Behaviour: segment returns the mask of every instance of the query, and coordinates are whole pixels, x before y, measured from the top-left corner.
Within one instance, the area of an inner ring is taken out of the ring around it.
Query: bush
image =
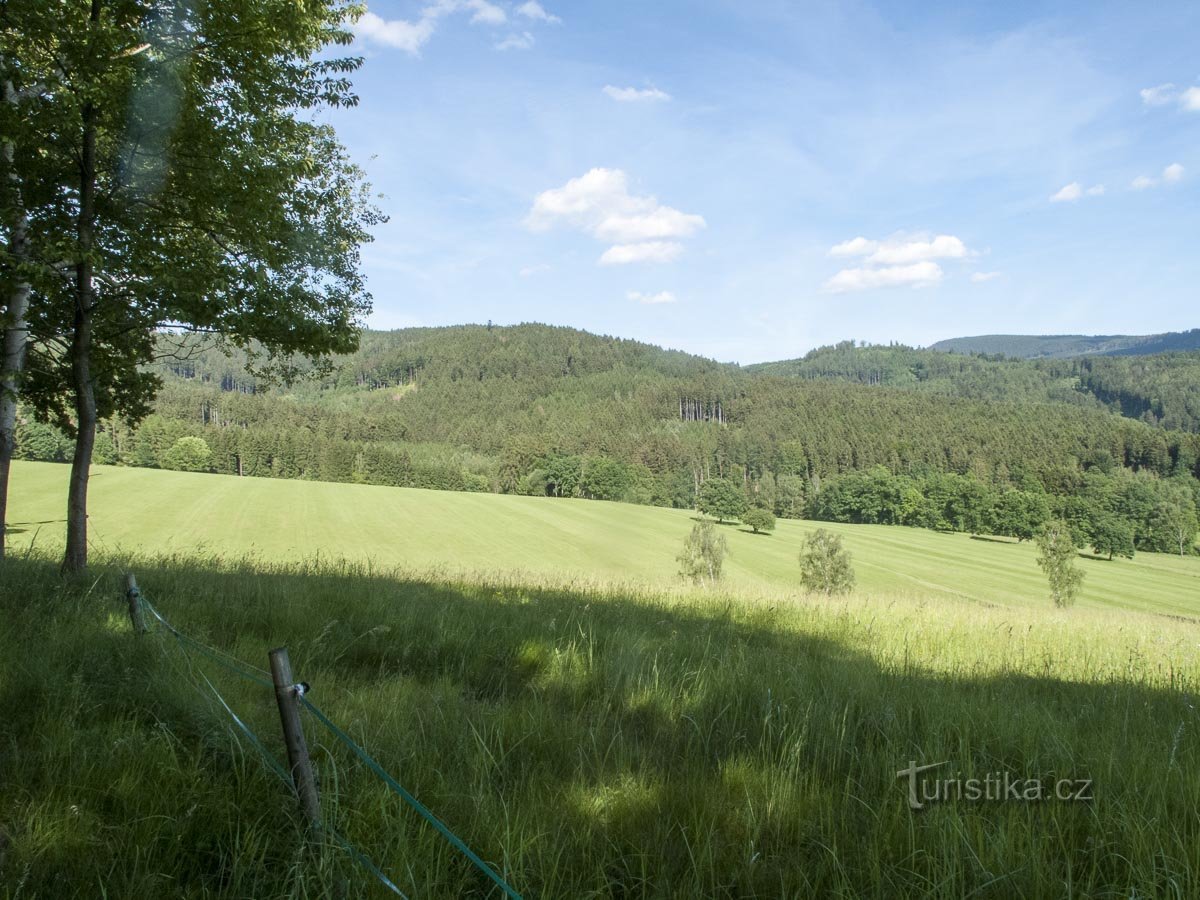
[[[819,529],[807,537],[800,555],[801,583],[807,590],[830,596],[849,592],[854,587],[855,579],[850,555],[843,547],[841,537],[823,529]]]
[[[759,507],[755,507],[746,511],[741,517],[743,522],[752,529],[755,534],[773,531],[776,525],[776,520],[774,515],[770,510]]]
[[[212,454],[208,445],[202,438],[187,436],[178,439],[163,455],[163,464],[165,468],[179,471],[200,472],[208,469]]]
[[[698,584],[706,582],[715,583],[720,579],[723,561],[727,551],[727,542],[724,536],[718,533],[712,522],[702,521],[695,524],[684,545],[684,549],[678,557],[681,576]]]

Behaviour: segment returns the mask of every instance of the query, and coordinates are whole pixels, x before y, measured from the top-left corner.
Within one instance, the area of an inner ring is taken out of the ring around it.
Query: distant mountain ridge
[[[1143,355],[1200,349],[1200,328],[1187,331],[1138,336],[1120,335],[985,335],[947,339],[933,344],[928,349],[943,352],[1001,354],[1006,356],[1026,359],[1049,358],[1068,358],[1082,356],[1108,356]]]

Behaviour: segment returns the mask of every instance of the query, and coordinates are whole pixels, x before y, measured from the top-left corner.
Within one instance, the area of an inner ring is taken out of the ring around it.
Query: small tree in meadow
[[[1051,520],[1038,537],[1039,555],[1036,561],[1048,577],[1052,599],[1057,607],[1067,607],[1073,604],[1084,577],[1075,564],[1077,549],[1075,539],[1068,524],[1061,520]]]
[[[683,550],[677,558],[680,564],[680,575],[698,584],[706,582],[715,583],[720,579],[723,561],[727,551],[727,542],[724,535],[718,533],[712,522],[702,521],[695,524],[685,542]]]
[[[801,583],[807,590],[830,596],[849,592],[854,587],[855,577],[850,554],[843,547],[841,537],[824,529],[818,529],[806,538],[800,555]]]
[[[700,512],[713,516],[719,521],[739,519],[746,510],[748,504],[744,493],[739,486],[726,479],[720,478],[710,478],[701,485],[698,496],[698,508]]]
[[[746,511],[741,517],[744,524],[750,527],[755,534],[774,531],[776,525],[775,515],[769,510],[761,507],[753,507]]]
[[[209,445],[201,438],[192,436],[186,436],[178,439],[163,455],[163,464],[165,468],[180,471],[199,472],[208,470],[212,455]]]
[[[1116,556],[1133,558],[1135,550],[1133,524],[1111,513],[1107,513],[1094,520],[1091,529],[1091,544],[1097,554],[1107,554],[1110,561]]]

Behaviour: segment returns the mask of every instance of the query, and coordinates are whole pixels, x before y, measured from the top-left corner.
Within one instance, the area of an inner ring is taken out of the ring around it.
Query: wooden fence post
[[[270,665],[292,779],[304,813],[312,825],[319,825],[321,820],[319,799],[317,789],[300,717],[298,698],[286,646],[269,651]]]
[[[140,602],[141,596],[134,574],[130,573],[125,576],[125,595],[128,602],[129,614],[135,633],[139,635],[147,633],[147,628]]]

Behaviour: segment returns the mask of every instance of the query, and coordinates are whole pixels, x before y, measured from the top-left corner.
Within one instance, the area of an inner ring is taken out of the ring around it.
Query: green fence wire
[[[371,756],[324,713],[299,692],[298,700],[314,717],[342,742],[397,795],[440,833],[477,868],[499,887],[512,900],[521,900],[520,895],[427,808],[400,784]],[[234,674],[265,687],[275,688],[266,671],[252,666],[228,654],[199,642],[177,629],[142,595],[141,602],[152,614],[177,640],[186,657],[189,646]],[[293,789],[293,781],[286,769],[266,748],[258,736],[239,717],[204,673],[199,672],[206,685],[237,726],[259,753],[270,770]],[[333,828],[322,825],[322,830],[329,835],[361,865],[398,896],[407,899],[406,895],[362,852]]]
[[[457,849],[465,855],[474,865],[497,885],[513,900],[521,900],[520,895],[428,809],[392,777],[386,770],[306,697],[300,695],[299,700],[328,730],[353,750],[363,763],[385,782],[387,786],[437,830]]]
[[[273,682],[265,680],[249,671],[254,668],[220,651],[202,644],[172,626],[143,596],[141,601],[161,624],[178,640],[182,653],[188,658],[188,646],[192,647],[230,671],[252,681],[273,688]],[[204,673],[198,672],[210,691],[262,758],[267,767],[293,792],[294,786],[291,776],[274,755],[270,753],[255,732],[246,725]],[[331,826],[321,823],[319,827],[364,868],[373,874],[382,884],[404,900],[410,900],[369,857]],[[222,657],[232,660],[227,662]]]

